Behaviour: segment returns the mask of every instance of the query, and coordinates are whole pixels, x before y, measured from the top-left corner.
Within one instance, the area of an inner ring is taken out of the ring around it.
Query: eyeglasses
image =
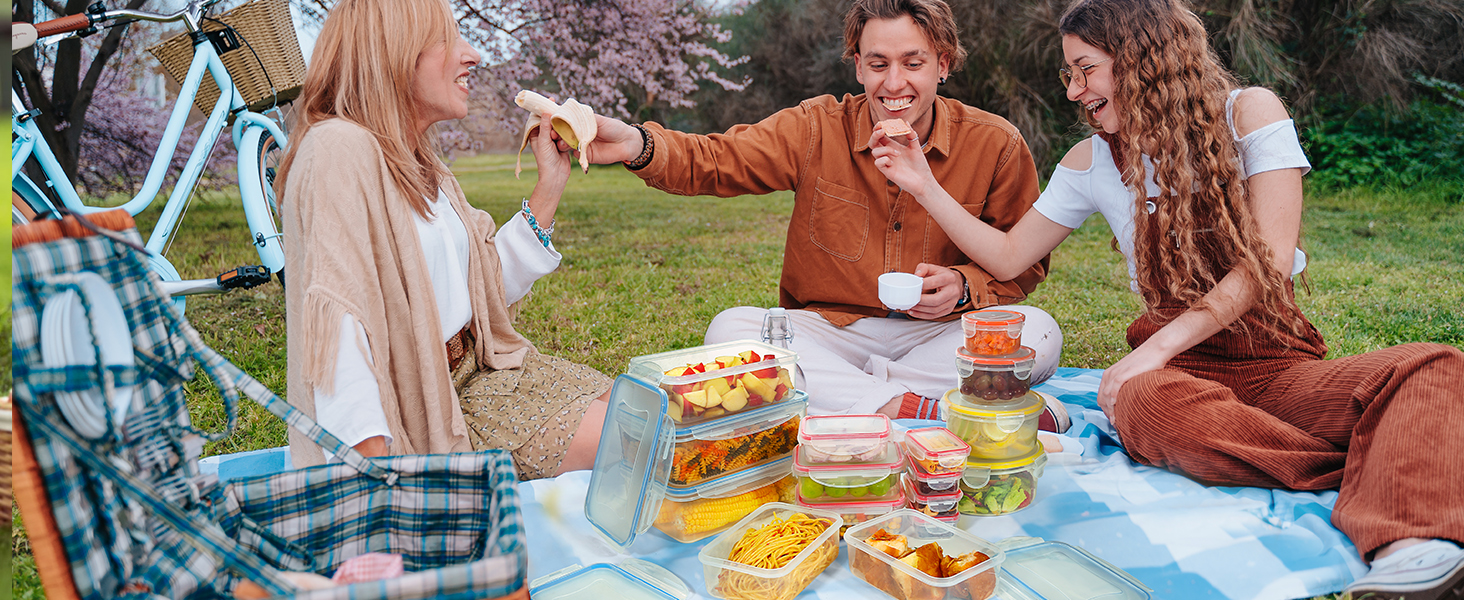
[[[1060,80],[1064,88],[1070,87],[1072,82],[1076,81],[1079,87],[1087,87],[1086,77],[1089,71],[1111,60],[1111,58],[1107,58],[1084,66],[1077,67],[1076,71],[1070,69],[1065,67],[1059,69],[1059,74]]]

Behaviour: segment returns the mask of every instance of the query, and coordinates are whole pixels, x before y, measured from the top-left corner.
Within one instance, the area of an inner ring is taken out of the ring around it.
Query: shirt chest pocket
[[[816,246],[836,257],[853,262],[858,261],[862,256],[868,243],[869,217],[869,201],[866,195],[853,189],[818,178],[816,182],[809,219],[810,240]]]

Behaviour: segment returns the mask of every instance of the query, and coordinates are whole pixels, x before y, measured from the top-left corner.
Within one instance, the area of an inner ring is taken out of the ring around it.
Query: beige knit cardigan
[[[349,313],[363,324],[386,418],[393,440],[390,450],[393,455],[473,451],[451,379],[433,290],[410,205],[391,178],[375,135],[364,128],[340,118],[316,123],[298,143],[281,205],[285,249],[288,402],[314,419],[314,390],[333,388],[342,314]],[[513,329],[506,305],[499,258],[493,242],[497,227],[489,213],[469,207],[455,178],[444,176],[441,184],[466,227],[470,242],[468,278],[479,366],[502,369],[518,368],[533,346]],[[295,467],[321,464],[324,458],[320,448],[292,429],[289,439]]]

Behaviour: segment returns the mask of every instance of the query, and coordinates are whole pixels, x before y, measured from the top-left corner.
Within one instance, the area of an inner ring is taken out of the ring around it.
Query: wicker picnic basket
[[[47,221],[16,228],[13,235],[13,300],[15,496],[22,511],[41,580],[51,600],[134,598],[209,600],[233,597],[245,580],[260,585],[271,597],[304,600],[527,600],[527,549],[512,457],[505,451],[366,459],[205,345],[148,271],[140,238],[124,210]],[[222,439],[234,428],[241,397],[255,401],[337,457],[342,462],[225,482],[198,470],[203,441]],[[399,578],[298,592],[280,572],[311,572],[328,577],[345,562],[368,551],[401,554],[407,573]],[[221,396],[229,424],[223,432],[206,432],[193,426],[182,388],[199,370],[208,375]],[[77,396],[97,399],[100,425],[78,418]],[[83,345],[91,339],[97,355],[56,359]],[[108,302],[121,311],[121,318],[108,318]],[[114,361],[129,345],[132,361]],[[109,403],[127,397],[124,411]],[[92,331],[91,337],[74,335],[78,327]],[[66,334],[58,324],[76,322]]]
[[[306,68],[289,10],[288,0],[252,0],[213,19],[204,20],[203,31],[216,31],[232,26],[240,39],[240,47],[222,54],[221,59],[250,109],[257,112],[278,104],[284,104],[298,97],[304,80]],[[162,64],[175,81],[182,83],[188,72],[193,56],[193,45],[189,35],[185,33],[169,39],[148,49]],[[195,105],[205,116],[211,112],[221,93],[211,78],[205,76],[195,100]]]

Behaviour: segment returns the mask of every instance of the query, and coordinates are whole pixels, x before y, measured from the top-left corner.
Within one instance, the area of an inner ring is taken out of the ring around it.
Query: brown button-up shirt
[[[1011,281],[997,281],[963,254],[915,198],[887,180],[875,166],[868,142],[874,125],[864,95],[836,98],[826,95],[804,101],[753,125],[736,125],[725,133],[702,136],[667,130],[651,122],[646,125],[656,144],[651,162],[637,172],[649,185],[672,194],[729,197],[793,189],[796,200],[788,230],[780,288],[782,307],[814,310],[839,327],[867,316],[883,316],[889,313],[878,298],[877,276],[890,271],[913,272],[919,262],[953,267],[965,275],[972,294],[971,308],[1020,302],[1046,277],[1047,257]],[[1020,134],[1006,119],[940,96],[934,104],[934,124],[925,150],[934,178],[973,215],[1001,230],[1010,230],[1040,195],[1034,162]]]

